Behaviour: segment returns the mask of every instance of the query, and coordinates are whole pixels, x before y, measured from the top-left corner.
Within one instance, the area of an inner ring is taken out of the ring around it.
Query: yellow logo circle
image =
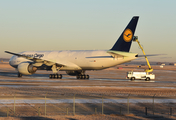
[[[126,29],[123,34],[123,38],[126,42],[130,42],[132,40],[133,34],[131,30],[130,29]]]

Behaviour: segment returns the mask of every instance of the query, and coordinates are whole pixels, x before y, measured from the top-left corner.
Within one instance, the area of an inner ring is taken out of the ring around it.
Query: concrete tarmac
[[[154,70],[153,72],[156,76],[155,80],[148,81],[142,80],[137,80],[133,81],[126,79],[126,73],[131,70],[136,71],[144,71],[148,66],[142,66],[142,68],[138,68],[137,65],[121,65],[103,70],[97,71],[88,71],[85,73],[90,75],[90,79],[86,80],[76,79],[76,77],[67,75],[63,70],[58,73],[63,75],[63,79],[49,79],[49,74],[53,73],[50,71],[46,71],[38,70],[35,74],[28,76],[24,76],[20,78],[17,77],[17,71],[13,68],[7,63],[0,63],[0,101],[2,105],[0,111],[1,116],[6,116],[7,106],[11,110],[9,114],[11,116],[15,116],[13,110],[13,103],[17,102],[16,103],[17,110],[18,116],[37,116],[38,114],[37,110],[39,106],[44,108],[45,96],[46,95],[47,105],[47,118],[51,119],[86,119],[94,120],[103,119],[127,119],[132,120],[139,119],[143,120],[154,119],[176,119],[175,115],[171,116],[168,116],[168,107],[173,107],[173,103],[175,103],[176,95],[176,66],[164,66],[164,68],[160,68],[159,66],[153,66]],[[101,108],[102,96],[106,105],[105,112],[111,112],[106,115],[87,115],[80,112],[86,110],[91,112],[90,114],[94,113],[94,108],[92,108],[92,105],[96,104],[100,114]],[[70,117],[71,113],[67,116],[54,116],[60,114],[66,114],[66,110],[65,105],[69,106],[70,110],[72,108],[74,94],[76,97],[76,108],[77,114],[84,114]],[[157,110],[157,115],[151,117],[152,113],[152,105],[153,95],[156,100],[157,106],[155,106]],[[127,99],[130,94],[130,110],[137,110],[137,112],[133,112],[133,114],[126,114]],[[144,110],[145,106],[151,107],[149,111],[150,116],[144,116]],[[124,111],[123,115],[117,112],[120,106]],[[8,118],[18,120],[18,117],[12,117]],[[44,109],[42,109],[42,114],[44,114]],[[42,116],[42,119],[46,118],[45,116]],[[34,119],[39,119],[37,118],[31,118]],[[63,102],[62,104],[58,102]],[[53,111],[54,109],[55,113]]]
[[[4,91],[6,94],[10,94],[15,93],[16,89],[20,89],[22,93],[23,89],[24,91],[23,95],[30,91],[25,90],[28,89],[32,89],[33,95],[37,94],[39,92],[42,94],[44,94],[51,91],[55,93],[65,94],[67,93],[71,94],[80,93],[86,93],[94,94],[92,93],[101,94],[110,94],[115,93],[122,94],[120,93],[126,94],[141,95],[145,95],[151,96],[155,94],[157,95],[155,96],[175,96],[176,88],[176,67],[172,66],[164,66],[164,68],[160,68],[159,66],[153,66],[154,70],[153,72],[156,76],[155,80],[148,81],[142,80],[137,80],[133,81],[126,79],[126,73],[131,70],[136,71],[143,71],[147,66],[142,67],[144,68],[137,68],[137,65],[119,65],[118,67],[123,68],[121,69],[117,69],[117,67],[109,68],[104,70],[94,71],[88,71],[85,73],[90,75],[90,79],[88,80],[80,79],[76,79],[76,77],[67,75],[64,71],[59,71],[59,75],[60,74],[64,75],[62,79],[49,79],[49,74],[53,74],[52,73],[51,71],[44,71],[40,70],[35,73],[35,74],[27,76],[24,76],[20,78],[17,77],[17,72],[14,68],[10,67],[8,63],[3,63],[5,64],[0,64],[0,89],[9,89],[10,91],[6,90]],[[1,95],[3,90],[1,92],[0,90],[0,95]]]

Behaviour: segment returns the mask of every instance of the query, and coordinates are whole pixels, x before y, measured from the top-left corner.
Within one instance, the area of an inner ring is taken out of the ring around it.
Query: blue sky
[[[0,27],[0,42],[0,57],[12,57],[4,52],[6,50],[13,52],[30,51],[60,50],[95,50],[99,49],[103,50],[110,49],[114,44],[126,26],[133,16],[140,16],[139,19],[135,34],[139,37],[139,40],[143,46],[146,54],[168,54],[166,55],[149,58],[151,61],[176,62],[175,48],[176,42],[175,38],[176,16],[176,0],[103,0],[0,0],[0,14],[1,18]],[[131,48],[131,52],[136,52],[142,54],[142,53],[137,44],[134,42]]]

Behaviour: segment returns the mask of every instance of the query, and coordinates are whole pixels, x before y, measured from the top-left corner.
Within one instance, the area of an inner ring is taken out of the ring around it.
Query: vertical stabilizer
[[[129,23],[118,39],[116,43],[114,45],[110,50],[117,51],[129,52],[131,46],[132,40],[134,35],[138,20],[139,16],[134,16]]]

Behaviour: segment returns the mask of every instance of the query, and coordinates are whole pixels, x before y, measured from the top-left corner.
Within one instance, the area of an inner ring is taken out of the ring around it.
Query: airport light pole
[[[47,94],[46,92],[45,99],[45,117],[46,115],[46,98]]]
[[[154,98],[156,94],[154,94],[153,99],[153,116],[154,114]]]
[[[14,95],[14,117],[15,115],[15,96],[16,92]]]
[[[75,95],[74,93],[73,104],[73,114],[75,117]]]
[[[102,114],[104,114],[104,113],[103,110],[104,112],[103,107],[103,94],[102,96]]]
[[[129,98],[130,94],[128,95],[127,104],[127,112],[129,115]]]

